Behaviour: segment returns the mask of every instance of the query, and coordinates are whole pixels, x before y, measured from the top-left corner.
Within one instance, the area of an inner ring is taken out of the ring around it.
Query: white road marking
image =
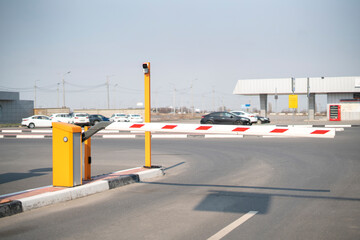
[[[52,133],[52,130],[31,130],[32,133]]]
[[[187,134],[154,134],[153,133],[152,138],[187,138]]]
[[[205,134],[205,138],[242,138],[245,136],[241,135],[237,135],[223,134],[222,134]]]
[[[3,133],[22,133],[22,130],[2,130]]]
[[[43,135],[16,135],[16,138],[28,139],[27,138],[29,139],[38,138],[45,138],[45,136]]]
[[[344,128],[351,127],[351,125],[325,125],[326,128]]]
[[[134,138],[137,136],[133,135],[103,135],[103,138],[113,138],[111,139],[116,138]]]
[[[236,228],[245,222],[256,214],[257,214],[257,211],[251,211],[249,212],[238,219],[229,225],[224,228],[208,239],[209,240],[217,240],[221,239]]]
[[[119,130],[101,130],[97,133],[119,133]]]

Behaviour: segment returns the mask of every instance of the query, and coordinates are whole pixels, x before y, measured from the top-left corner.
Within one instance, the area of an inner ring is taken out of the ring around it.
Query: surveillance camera
[[[148,63],[143,63],[143,70],[144,74],[148,74],[149,72],[149,68]]]

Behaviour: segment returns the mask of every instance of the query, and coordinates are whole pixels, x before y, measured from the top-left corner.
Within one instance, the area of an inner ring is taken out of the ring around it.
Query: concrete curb
[[[165,174],[163,168],[155,168],[144,171],[135,173],[136,174],[123,175],[102,180],[98,180],[93,182],[71,188],[68,188],[53,192],[47,192],[39,194],[34,196],[21,198],[13,201],[0,204],[0,218],[17,214],[23,212],[57,203],[68,201],[102,192],[119,187],[130,184],[143,181],[149,179],[162,176]]]
[[[23,212],[23,210],[21,202],[17,200],[6,203],[0,204],[0,218],[3,217],[14,215],[19,213]]]
[[[153,178],[159,177],[164,175],[165,174],[163,169],[161,168],[156,168],[158,169],[153,169],[146,171],[137,173],[140,182],[143,181]]]

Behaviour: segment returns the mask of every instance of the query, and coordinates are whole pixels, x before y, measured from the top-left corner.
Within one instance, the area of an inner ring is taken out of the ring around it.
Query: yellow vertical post
[[[84,180],[91,180],[91,138],[88,138],[88,139],[84,141]],[[84,129],[86,132],[89,128],[89,126],[85,126]]]
[[[81,127],[70,124],[59,122],[53,122],[52,127],[53,135],[52,133],[53,159],[53,186],[67,187],[71,187],[83,184],[82,183],[82,167],[81,160],[82,162],[81,135]]]
[[[145,123],[150,123],[151,121],[151,115],[150,86],[150,62],[147,62],[143,64],[144,75],[145,93]],[[151,168],[151,132],[146,130],[145,135],[145,167],[150,168]]]

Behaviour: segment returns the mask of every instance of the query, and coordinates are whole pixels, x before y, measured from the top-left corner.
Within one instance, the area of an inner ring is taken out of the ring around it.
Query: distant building
[[[288,95],[292,94],[299,95],[308,95],[308,113],[310,119],[314,119],[315,109],[316,104],[315,99],[316,94],[327,94],[327,114],[329,119],[331,114],[329,112],[332,106],[336,104],[341,111],[335,111],[342,116],[338,119],[347,120],[360,120],[360,76],[354,76],[352,77],[330,77],[304,78],[296,78],[293,82],[291,78],[271,79],[248,79],[238,80],[233,92],[233,94],[244,95],[259,95],[260,99],[260,109],[261,115],[267,116],[267,105],[268,95]]]
[[[33,115],[34,101],[30,100],[20,100],[19,96],[19,92],[12,92],[0,91],[0,123],[20,123],[23,117],[24,118]]]

